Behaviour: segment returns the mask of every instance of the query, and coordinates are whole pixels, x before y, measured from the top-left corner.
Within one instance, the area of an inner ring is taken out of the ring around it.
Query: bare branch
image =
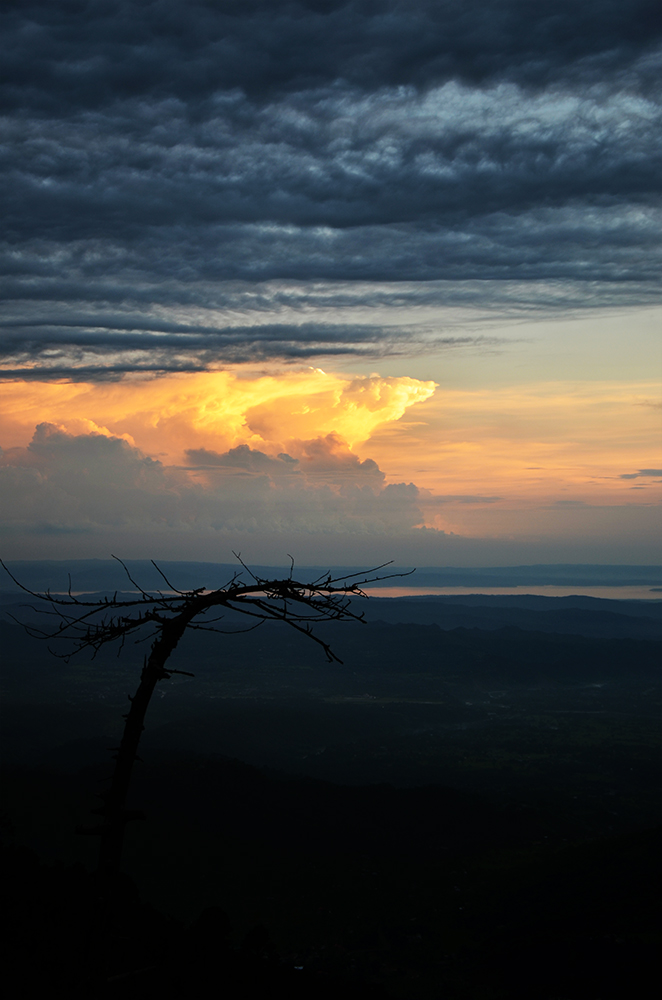
[[[189,624],[189,630],[207,631],[212,633],[228,635],[243,634],[253,631],[264,624],[264,619],[260,618],[255,624],[246,628],[224,629],[214,628],[209,625]]]
[[[241,558],[241,554],[233,551],[232,549],[232,553],[249,575],[254,579],[256,583],[260,582],[258,579]]]
[[[133,578],[126,564],[118,557],[113,554],[112,558],[119,562],[123,568],[129,580],[143,597],[148,600],[154,600]]]
[[[139,596],[129,600],[118,600],[117,593],[85,602],[73,594],[70,576],[67,597],[33,592],[19,582],[1,559],[0,563],[19,589],[46,607],[30,607],[33,612],[57,619],[50,631],[11,617],[31,635],[53,641],[68,641],[71,648],[56,655],[67,661],[74,654],[89,650],[94,658],[105,645],[118,641],[118,656],[128,637],[143,632],[134,642],[151,641],[151,650],[144,660],[139,685],[130,700],[130,710],[124,717],[124,729],[109,789],[102,794],[103,806],[97,811],[103,820],[99,827],[82,831],[100,834],[99,872],[108,878],[118,871],[126,822],[139,817],[125,808],[130,778],[144,726],[145,717],[156,683],[177,674],[193,677],[191,672],[169,668],[168,659],[187,629],[228,634],[251,631],[267,621],[283,623],[321,646],[328,662],[343,663],[328,643],[314,632],[315,625],[332,622],[365,622],[364,614],[353,611],[351,597],[367,597],[362,588],[373,582],[411,575],[407,573],[378,574],[393,563],[387,562],[366,572],[332,578],[330,571],[311,582],[295,581],[293,556],[286,579],[262,579],[248,568],[238,553],[233,554],[253,582],[244,585],[238,572],[220,589],[207,592],[204,587],[184,591],[176,589],[152,559],[152,564],[167,585],[171,593],[148,593],[132,576],[126,564],[115,556]],[[225,616],[204,617],[212,609],[231,609],[255,622],[245,629],[220,629],[213,626]]]

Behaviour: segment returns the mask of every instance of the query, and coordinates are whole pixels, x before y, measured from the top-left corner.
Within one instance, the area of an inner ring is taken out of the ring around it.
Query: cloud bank
[[[185,464],[177,466],[150,457],[125,439],[105,433],[69,433],[49,423],[39,424],[28,446],[0,450],[0,533],[6,557],[76,558],[114,551],[134,557],[228,559],[231,550],[243,549],[248,558],[282,562],[293,548],[301,560],[315,555],[331,564],[395,559],[424,566],[443,562],[483,564],[485,559],[521,561],[522,555],[584,557],[606,552],[618,558],[629,552],[645,562],[658,557],[650,540],[659,519],[653,506],[595,506],[571,501],[529,511],[524,523],[521,510],[499,505],[499,496],[434,496],[410,482],[389,483],[374,460],[357,458],[337,434],[296,442],[297,456],[283,452],[274,455],[243,444],[222,452],[202,448],[188,449]],[[442,506],[473,507],[475,532],[457,535],[425,524]],[[494,506],[495,515],[484,516]]]
[[[363,534],[377,535],[402,534],[421,522],[421,514],[416,503],[419,491],[413,484],[384,484],[384,475],[372,460],[360,461],[335,434],[300,444],[301,459],[285,454],[273,457],[244,445],[223,453],[192,449],[188,454],[191,470],[169,466],[147,456],[121,438],[98,434],[68,434],[49,423],[39,424],[27,449],[11,449],[0,456],[0,506],[3,512],[0,530],[48,534],[54,532],[78,534],[108,529],[208,533],[226,532]]]
[[[129,371],[195,370],[249,360],[297,360],[345,355],[377,356],[454,343],[459,333],[418,324],[391,325],[353,315],[379,298],[487,309],[559,309],[659,301],[661,151],[659,65],[662,31],[655,4],[647,0],[525,3],[521,0],[289,2],[39,2],[5,3],[2,28],[2,207],[5,235],[0,249],[5,316],[0,332],[0,354],[7,377],[117,377]]]

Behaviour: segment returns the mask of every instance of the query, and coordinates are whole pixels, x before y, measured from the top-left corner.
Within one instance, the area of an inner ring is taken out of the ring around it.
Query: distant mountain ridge
[[[553,564],[543,565],[500,567],[426,567],[418,569],[407,578],[406,585],[418,587],[467,586],[471,587],[556,586],[662,586],[662,566]],[[33,590],[67,591],[70,573],[72,590],[81,592],[123,590],[129,589],[126,574],[119,563],[112,559],[89,559],[85,560],[12,560],[7,562],[9,569],[23,585]],[[158,560],[158,565],[175,586],[182,589],[204,586],[212,589],[222,586],[243,569],[238,563]],[[149,560],[128,560],[126,565],[137,582],[146,589],[164,588],[164,581]],[[366,572],[366,566],[297,566],[294,573],[301,580],[318,578],[330,572],[333,577]],[[257,575],[270,578],[286,575],[290,572],[290,565],[274,566],[248,564]],[[5,573],[0,578],[0,591],[13,592],[17,589]],[[412,567],[386,567],[382,575],[411,573]],[[394,580],[384,580],[372,586],[393,586]]]
[[[583,636],[593,638],[662,639],[662,601],[615,601],[579,596],[565,598],[539,597],[535,595],[467,595],[466,597],[372,598],[361,606],[366,619],[372,622],[381,621],[392,624],[436,624],[442,629],[471,628],[492,631],[512,626],[527,631]]]

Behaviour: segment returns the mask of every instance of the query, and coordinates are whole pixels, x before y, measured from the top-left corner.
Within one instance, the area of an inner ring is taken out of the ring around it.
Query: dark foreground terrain
[[[19,972],[17,996],[148,997],[244,996],[281,990],[295,996],[570,1000],[652,996],[658,979],[660,831],[659,680],[662,602],[611,602],[576,598],[372,599],[368,625],[340,626],[329,636],[344,665],[327,665],[312,645],[273,625],[248,634],[190,634],[177,650],[178,666],[197,675],[166,682],[151,708],[132,795],[148,820],[129,827],[124,884],[113,915],[100,914],[93,878],[95,839],[74,834],[76,824],[89,824],[95,794],[110,770],[108,747],[116,745],[127,694],[135,685],[144,647],[66,665],[7,619],[0,622],[3,655],[4,877],[12,919],[6,973]]]

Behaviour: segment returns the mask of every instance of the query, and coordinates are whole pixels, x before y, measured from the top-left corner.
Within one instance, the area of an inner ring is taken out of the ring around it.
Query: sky
[[[2,150],[0,282],[0,554],[9,559],[119,557],[229,561],[233,549],[257,564],[307,563],[484,566],[564,562],[646,564],[660,561],[662,458],[661,118],[662,21],[656,1],[348,0],[191,2],[108,0],[4,0],[0,28]]]

